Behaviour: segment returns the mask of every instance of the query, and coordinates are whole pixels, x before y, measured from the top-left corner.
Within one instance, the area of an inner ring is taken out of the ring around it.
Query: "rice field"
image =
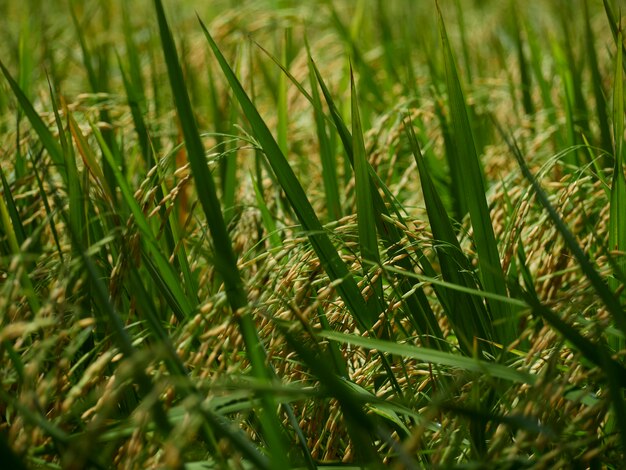
[[[0,467],[14,469],[316,469],[397,468],[483,469],[622,468],[626,446],[626,256],[626,180],[624,174],[624,44],[620,1],[370,0],[124,1],[28,0],[0,3],[0,385]]]

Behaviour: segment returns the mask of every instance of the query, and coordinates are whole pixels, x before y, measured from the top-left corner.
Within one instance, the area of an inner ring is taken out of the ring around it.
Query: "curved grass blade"
[[[468,212],[467,202],[462,191],[461,182],[463,175],[460,167],[453,162],[458,161],[458,150],[454,142],[453,135],[450,128],[450,124],[445,112],[444,107],[443,100],[439,98],[435,100],[435,113],[439,120],[444,147],[446,160],[448,164],[450,180],[448,187],[449,196],[452,201],[453,213],[455,221],[462,221]]]
[[[615,262],[616,267],[620,271],[617,277],[622,277],[626,272],[626,181],[624,174],[624,160],[623,156],[624,132],[624,123],[623,50],[620,46],[623,40],[622,33],[620,30],[617,37],[617,46],[615,72],[613,106],[614,148],[614,165],[610,196],[609,241],[609,249],[617,252]],[[612,344],[616,352],[622,350],[626,344],[625,337],[614,337]],[[623,284],[614,277],[609,280],[609,286],[614,290]]]
[[[432,349],[394,342],[364,337],[332,331],[319,331],[317,336],[342,343],[390,353],[395,355],[446,366],[459,368],[467,371],[481,373],[513,382],[533,385],[537,380],[536,376],[504,365]]]
[[[586,135],[590,134],[589,120],[589,112],[586,100],[582,93],[585,87],[582,82],[583,72],[583,61],[577,59],[578,51],[574,49],[578,45],[576,41],[578,32],[572,33],[572,22],[568,19],[575,15],[576,10],[572,9],[573,3],[569,2],[564,5],[565,9],[559,16],[563,37],[563,54],[565,59],[564,63],[565,69],[562,76],[568,81],[563,83],[565,96],[569,104],[571,111],[571,116],[567,116],[567,121],[571,122],[571,127],[572,141],[573,145],[579,145],[581,141],[581,135]],[[571,154],[581,164],[583,155],[576,151],[572,151]],[[561,59],[553,55],[558,62]]]
[[[146,165],[149,168],[155,164],[154,157],[150,144],[148,130],[143,115],[145,112],[145,105],[141,104],[145,101],[145,97],[129,77],[124,69],[120,56],[117,56],[118,65],[126,94],[128,103],[141,150],[142,155]]]
[[[566,139],[563,146],[574,148],[576,145],[576,133],[574,127],[574,116],[575,112],[574,95],[574,86],[572,72],[565,53],[556,40],[551,41],[552,54],[560,79],[563,84],[562,89],[562,99],[565,117],[565,131]],[[580,164],[578,152],[573,150],[564,155],[565,168],[578,168]]]
[[[380,262],[374,215],[369,176],[369,165],[366,154],[361,123],[357,96],[352,69],[350,69],[351,89],[352,129],[352,133],[354,157],[354,165],[356,200],[358,223],[358,231],[361,254],[364,259],[375,263]]]
[[[447,213],[430,177],[410,122],[405,122],[405,127],[418,169],[429,221],[437,244],[436,249],[444,281],[474,290],[477,286],[471,274],[472,267],[470,262],[463,252],[451,224]],[[456,291],[447,291],[442,303],[458,337],[461,347],[466,354],[471,355],[475,339],[481,339],[491,341],[495,339],[493,333],[490,316],[483,303],[475,297]]]
[[[178,112],[179,121],[183,132],[189,161],[196,185],[199,200],[204,211],[215,248],[214,259],[217,269],[224,282],[226,293],[234,312],[245,306],[247,302],[241,278],[237,266],[237,262],[227,230],[216,191],[215,183],[207,165],[204,149],[193,113],[189,97],[185,90],[185,84],[171,33],[167,24],[161,1],[155,0],[163,50],[165,57],[173,95]]]
[[[303,189],[283,153],[268,128],[219,49],[203,22],[199,20],[204,32],[205,36],[249,122],[255,135],[264,151],[266,156],[298,219],[306,231],[310,241],[331,281],[342,280],[336,287],[349,310],[361,327],[368,328],[374,324],[374,319],[367,317],[367,307],[355,281],[324,230]]]
[[[449,104],[452,117],[452,125],[460,158],[454,164],[459,166],[458,173],[466,176],[460,179],[462,192],[466,196],[478,257],[481,280],[485,289],[503,296],[507,295],[505,276],[503,272],[485,194],[484,180],[469,120],[469,115],[453,55],[448,39],[441,11],[437,3],[439,28],[444,55]],[[513,320],[509,306],[496,301],[489,300],[488,303],[498,341],[508,345],[516,339],[516,326]]]
[[[322,110],[322,106],[312,65],[310,61],[308,63],[312,102],[320,151],[320,156],[322,167],[322,174],[324,185],[328,215],[331,220],[337,220],[341,217],[342,213],[337,171],[336,168],[337,162],[327,133],[326,124],[326,117]]]
[[[464,17],[463,9],[459,0],[455,0],[455,10],[457,18],[461,44],[461,50],[463,58],[463,65],[465,66],[465,70],[467,81],[470,85],[473,81],[473,65],[470,59],[465,20]]]
[[[472,295],[481,298],[488,299],[488,298],[509,304],[513,307],[518,308],[527,308],[528,306],[526,302],[507,296],[501,296],[481,289],[468,287],[453,283],[448,282],[437,278],[416,273],[403,271],[395,267],[384,265],[383,269],[390,272],[403,275],[409,278],[415,279],[421,282],[430,284],[434,286],[439,286],[447,289]]]
[[[508,136],[502,128],[494,121],[495,125],[509,149],[516,159],[525,178],[529,181],[538,200],[545,210],[564,240],[565,244],[576,259],[583,273],[589,280],[591,284],[613,318],[616,326],[622,333],[626,335],[626,315],[618,299],[595,268],[590,260],[578,243],[575,237],[550,202],[547,196],[527,166],[521,151],[513,138]]]
[[[358,233],[360,250],[363,261],[379,265],[380,259],[375,219],[373,208],[372,195],[369,174],[370,165],[367,159],[364,141],[355,83],[351,67],[350,72],[351,90],[352,132],[354,156],[354,169]],[[376,319],[387,307],[383,305],[382,280],[380,276],[372,282],[370,277],[369,284],[372,289],[371,296],[367,300],[371,318]],[[363,265],[363,275],[369,279],[369,265]]]
[[[204,149],[197,126],[184,80],[172,34],[167,23],[161,0],[154,0],[163,52],[168,70],[168,74],[180,124],[184,135],[186,149],[197,191],[213,241],[215,267],[223,281],[230,306],[237,318],[254,374],[258,378],[271,382],[272,374],[265,362],[265,353],[250,313],[241,311],[247,307],[247,297],[237,265],[237,261],[228,233],[212,176],[207,165]],[[282,424],[276,414],[276,403],[271,393],[263,393],[261,397],[263,404],[260,415],[262,425],[269,447],[272,463],[277,468],[287,468],[289,464],[285,445],[283,441]]]
[[[287,79],[285,74],[279,74],[278,85],[278,94],[277,113],[278,117],[277,130],[277,142],[280,148],[285,155],[288,155],[288,142],[287,138],[288,126],[287,88]],[[288,53],[288,47],[287,32],[285,31],[281,46],[281,54],[282,62],[288,67],[287,59]]]
[[[376,187],[375,180],[375,174],[370,166],[370,188],[377,230],[383,242],[388,247],[388,257],[399,259],[398,266],[407,271],[413,271],[414,266],[407,252],[401,244],[402,235],[398,228],[390,221],[390,213]],[[398,278],[398,287],[406,304],[408,315],[418,333],[426,337],[443,338],[441,330],[424,292],[420,289],[414,290],[405,277]],[[329,108],[331,117],[339,135],[350,164],[354,166],[353,138],[343,120],[317,67],[309,54],[309,61]],[[422,269],[425,273],[434,275],[434,271],[428,260],[416,245],[415,249]],[[447,343],[443,341],[437,341],[434,343],[441,347],[446,348]],[[414,294],[407,296],[403,295],[412,290]],[[392,208],[397,209],[393,203]]]

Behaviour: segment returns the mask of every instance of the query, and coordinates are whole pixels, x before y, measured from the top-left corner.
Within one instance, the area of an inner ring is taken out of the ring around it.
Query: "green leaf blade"
[[[478,254],[481,279],[486,290],[503,296],[507,295],[506,282],[499,256],[497,244],[486,199],[484,179],[470,124],[468,110],[451,48],[448,39],[441,11],[438,10],[439,29],[443,47],[450,111],[452,115],[452,125],[457,146],[459,150],[458,173],[465,176],[460,179],[463,192],[466,196],[471,221],[474,232],[474,240]],[[498,341],[508,345],[516,339],[516,329],[509,306],[496,301],[488,301]]]
[[[366,315],[366,304],[355,282],[346,265],[341,259],[322,226],[302,187],[276,141],[224,57],[204,24],[200,21],[206,38],[249,122],[267,158],[298,219],[307,233],[309,239],[321,262],[332,281],[342,280],[337,286],[338,291],[352,314],[362,327],[368,327],[372,325]]]

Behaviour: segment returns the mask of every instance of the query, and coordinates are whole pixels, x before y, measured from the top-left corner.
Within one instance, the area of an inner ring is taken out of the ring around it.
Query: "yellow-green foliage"
[[[315,468],[325,466],[381,468],[621,468],[626,445],[624,272],[623,49],[619,1],[321,0],[190,1],[26,0],[0,3],[0,463],[1,468]]]

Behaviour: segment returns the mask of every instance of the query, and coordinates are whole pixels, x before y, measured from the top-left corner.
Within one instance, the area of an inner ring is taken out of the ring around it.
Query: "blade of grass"
[[[124,71],[118,55],[118,63],[126,92],[128,102],[144,160],[149,169],[155,164],[154,149],[151,143],[144,117],[142,102],[146,100],[142,90],[137,90],[137,85],[133,83],[141,78],[136,78],[131,82]],[[185,289],[188,296],[197,298],[198,287],[193,277],[186,253],[186,247],[182,244],[178,244],[179,239],[174,221],[174,215],[168,215],[166,207],[161,205],[159,213],[164,223],[165,243],[169,254],[176,250],[177,255],[174,259],[175,266],[182,271],[185,281]],[[155,196],[156,200],[164,200],[164,191],[162,185],[157,185]],[[99,167],[93,158],[89,167]],[[106,183],[102,174],[102,184]],[[126,47],[135,47],[132,43]]]
[[[364,300],[352,276],[324,231],[322,226],[302,187],[268,128],[219,49],[203,22],[199,20],[204,32],[205,36],[249,122],[273,170],[300,222],[306,231],[310,241],[331,281],[341,280],[337,289],[350,311],[361,327],[369,328],[375,320],[367,316],[367,308]]]
[[[556,128],[558,128],[558,123],[556,111],[552,97],[552,85],[550,81],[544,77],[544,73],[542,65],[546,60],[543,55],[544,41],[535,30],[530,21],[524,21],[523,25],[530,50],[530,63],[535,80],[539,88],[542,104],[541,109],[545,110],[549,123]],[[556,132],[554,135],[555,150],[559,151],[565,147],[562,137],[560,132]]]
[[[18,48],[18,57],[19,69],[17,77],[17,81],[20,88],[29,99],[32,99],[33,74],[35,61],[35,49],[29,45],[42,40],[37,35],[37,28],[32,27],[33,19],[28,15],[23,18],[20,26],[20,30]],[[18,179],[25,176],[26,165],[26,159],[22,152],[20,127],[22,114],[22,109],[18,107],[16,123],[16,137],[15,170]]]
[[[82,54],[83,67],[87,73],[87,77],[92,90],[92,91],[97,92],[99,87],[98,84],[98,78],[93,64],[92,57],[86,42],[84,32],[76,14],[75,5],[75,0],[70,1],[70,13],[78,39]]]
[[[10,198],[9,194],[0,198],[0,226],[8,240],[10,250],[12,255],[17,256],[21,256],[21,248],[18,242],[18,238],[14,229],[9,212],[4,198]],[[37,296],[30,277],[24,266],[20,266],[20,281],[27,301],[34,316],[40,310],[41,306],[40,300]]]
[[[455,0],[455,9],[459,31],[461,43],[461,48],[463,59],[463,63],[465,67],[466,77],[467,83],[471,84],[473,80],[472,60],[471,62],[470,58],[465,22],[463,11],[460,0]]]
[[[563,45],[567,70],[569,76],[567,80],[571,82],[571,87],[567,92],[570,96],[572,111],[571,119],[574,130],[574,143],[579,144],[581,140],[580,135],[590,134],[589,121],[589,113],[583,91],[586,88],[582,81],[583,73],[582,74],[584,55],[579,60],[576,55],[575,49],[582,49],[582,42],[577,44],[578,37],[577,32],[572,34],[572,26],[573,22],[567,19],[575,15],[577,10],[572,9],[572,3],[567,1],[565,10],[559,10],[559,13],[566,13],[558,15],[563,33]],[[580,155],[576,154],[580,159]]]
[[[121,4],[122,12],[122,26],[124,37],[126,56],[128,60],[130,83],[134,92],[135,102],[137,107],[142,114],[146,112],[147,102],[146,104],[145,87],[141,66],[140,54],[133,38],[133,31],[131,21],[131,15],[128,1]],[[147,163],[150,167],[153,164],[147,159]]]
[[[452,117],[452,124],[460,159],[454,163],[460,167],[459,173],[466,176],[460,180],[463,194],[466,196],[478,257],[480,276],[485,289],[503,296],[507,295],[505,278],[502,268],[485,194],[484,180],[471,129],[468,110],[445,27],[442,14],[437,3],[439,29],[443,48],[449,104]],[[512,319],[511,311],[508,305],[493,301],[488,301],[496,335],[498,341],[508,345],[517,338],[516,326]]]
[[[122,65],[121,58],[117,54],[118,66],[120,71],[133,121],[134,126],[136,131],[143,158],[148,169],[155,164],[154,157],[149,137],[147,126],[143,117],[145,112],[144,106],[145,97],[142,90],[138,89],[136,84],[129,78]]]
[[[369,173],[369,165],[366,154],[360,117],[357,94],[352,69],[350,69],[351,88],[352,132],[354,156],[354,169],[356,200],[357,222],[360,252],[364,261],[380,264],[380,257],[373,206]],[[372,291],[371,296],[367,301],[371,319],[377,319],[386,307],[382,302],[382,279],[379,275],[373,284],[369,280]],[[363,265],[363,275],[369,279],[368,271],[370,266]]]
[[[626,272],[626,181],[624,174],[623,144],[624,140],[624,120],[623,51],[620,46],[623,40],[622,33],[618,30],[613,100],[614,155],[614,165],[610,196],[609,241],[609,250],[617,251],[615,263],[622,274]],[[625,337],[614,337],[613,346],[616,352],[621,351],[626,344]],[[609,285],[614,291],[622,284],[615,277],[610,279]]]
[[[529,169],[519,148],[514,138],[508,136],[498,123],[494,122],[498,130],[509,149],[516,159],[525,178],[529,181],[538,200],[561,235],[567,247],[576,259],[583,273],[587,278],[611,315],[617,327],[622,333],[626,335],[626,315],[617,298],[593,265],[578,243],[575,237],[550,202],[547,196]]]
[[[380,255],[378,250],[378,246],[370,185],[369,174],[369,167],[363,137],[357,96],[352,69],[350,69],[351,89],[352,124],[352,132],[355,184],[358,225],[359,242],[361,250],[361,256],[366,260],[376,263],[380,262]]]
[[[220,188],[222,193],[222,199],[225,210],[224,218],[227,223],[232,216],[237,186],[236,176],[237,160],[234,155],[229,155],[232,145],[225,137],[230,131],[229,127],[230,123],[236,122],[237,114],[235,106],[228,100],[222,105],[215,77],[211,63],[210,57],[207,57],[208,93],[210,112],[213,121],[212,123],[215,130],[215,148],[222,152],[225,157],[219,159]]]
[[[247,299],[237,265],[237,261],[224,220],[212,175],[207,165],[204,149],[190,103],[189,97],[185,91],[185,84],[179,63],[172,35],[166,20],[161,1],[156,0],[155,4],[157,11],[163,51],[167,66],[173,95],[178,112],[179,121],[184,135],[187,154],[196,185],[199,199],[207,220],[215,248],[214,260],[218,271],[224,282],[225,288],[229,301],[235,312],[247,304]]]
[[[522,101],[524,112],[527,116],[532,116],[535,114],[535,110],[532,99],[532,76],[529,70],[529,65],[524,52],[524,44],[522,38],[519,13],[515,3],[511,2],[511,5],[514,10],[512,17],[515,33],[515,39],[520,77],[521,82],[520,84],[522,95]]]
[[[464,370],[483,374],[513,382],[533,385],[537,380],[536,376],[505,365],[485,361],[478,359],[407,344],[364,337],[332,331],[322,331],[317,333],[317,336],[342,343],[385,352],[403,357],[410,358],[426,362],[430,362],[444,366],[459,368]]]
[[[417,166],[428,216],[435,241],[437,254],[444,280],[453,284],[473,289],[477,287],[471,275],[472,270],[471,263],[464,254],[459,243],[442,202],[429,175],[417,140],[410,122],[405,121],[405,127]],[[481,301],[474,296],[470,297],[462,293],[449,291],[447,297],[443,299],[444,308],[458,338],[462,349],[466,354],[471,355],[476,339],[483,339],[489,341],[494,340],[490,316]]]
[[[326,124],[318,89],[314,71],[310,62],[308,62],[309,76],[309,80],[311,87],[311,95],[319,145],[323,179],[328,213],[330,220],[337,220],[341,217],[342,213],[337,171],[337,164],[334,151],[327,133]]]
[[[565,121],[566,139],[563,146],[572,148],[572,151],[564,153],[564,161],[567,168],[577,168],[581,165],[578,156],[578,152],[573,149],[576,144],[575,118],[574,89],[573,77],[570,69],[570,65],[564,51],[557,41],[554,38],[551,43],[553,56],[556,64],[556,68],[562,83],[562,98],[565,117]]]
[[[69,208],[69,222],[71,229],[79,241],[81,246],[88,246],[88,231],[86,228],[86,216],[85,205],[87,201],[85,188],[81,187],[81,180],[73,148],[68,146],[68,150],[65,154],[66,158],[65,167],[67,172]],[[75,128],[79,127],[65,108],[66,115],[69,121],[74,121],[69,125]],[[77,254],[78,246],[74,245],[74,253]]]
[[[363,411],[363,405],[362,401],[350,386],[348,382],[335,374],[325,365],[325,361],[309,347],[303,339],[286,329],[281,328],[282,333],[290,346],[310,369],[330,395],[337,399],[348,425],[348,431],[356,452],[359,463],[364,465],[368,468],[381,468],[380,458],[373,445],[371,432],[377,428],[371,416]],[[327,334],[334,334],[328,330]]]
[[[247,298],[237,265],[237,261],[224,220],[213,179],[207,164],[203,146],[189,99],[172,34],[166,19],[161,0],[154,0],[161,39],[162,50],[166,62],[171,88],[178,114],[179,121],[184,135],[187,154],[196,186],[197,191],[213,241],[215,267],[224,283],[227,297],[233,312],[236,316],[244,339],[254,375],[260,379],[272,381],[272,374],[265,362],[265,354],[250,313],[241,311],[247,307]],[[276,404],[272,395],[268,393],[261,394],[263,405],[260,416],[265,437],[268,442],[272,465],[278,468],[287,468],[289,464],[282,432],[282,424],[276,414]]]
[[[27,237],[25,230],[14,199],[8,182],[3,171],[0,167],[0,175],[4,197],[5,198],[8,212],[13,227],[16,243],[18,246],[22,246]]]
[[[224,218],[227,224],[230,222],[234,215],[235,211],[236,196],[239,186],[237,167],[238,167],[237,152],[232,144],[232,141],[225,141],[223,144],[225,158],[220,159],[223,163],[222,172],[222,184],[223,196]],[[225,123],[236,123],[239,119],[239,111],[235,103],[228,100],[228,104],[225,113]],[[243,68],[244,66],[243,59],[239,59],[237,66]],[[215,73],[209,77],[209,81],[214,81]],[[224,126],[232,126],[232,124],[224,124]],[[230,131],[232,129],[226,128]]]
[[[445,152],[446,160],[448,164],[450,176],[449,192],[452,200],[454,219],[459,222],[468,214],[467,199],[462,191],[461,182],[463,175],[460,166],[454,163],[459,160],[458,150],[455,144],[448,119],[445,112],[443,101],[440,97],[435,100],[435,113],[439,119]]]
[[[255,43],[257,47],[275,63],[291,81],[305,98],[312,104],[316,112],[330,123],[334,124],[339,134],[348,158],[348,163],[344,166],[349,170],[354,163],[353,156],[353,151],[352,136],[341,116],[341,115],[316,65],[311,56],[308,44],[305,37],[305,43],[307,48],[309,60],[309,70],[312,69],[314,76],[318,83],[321,89],[329,108],[331,116],[330,118],[324,113],[319,99],[311,95],[317,93],[317,89],[312,83],[312,94],[309,94],[299,81],[271,54],[259,44]],[[372,187],[372,196],[375,207],[376,222],[382,237],[384,238],[388,236],[395,239],[392,244],[398,241],[400,236],[395,237],[387,234],[388,232],[399,233],[396,227],[383,219],[380,215],[389,215],[389,211],[386,208],[374,182],[378,182],[385,193],[389,195],[389,191],[371,168],[369,168]],[[400,219],[402,219],[394,204],[391,204]],[[346,177],[349,181],[350,172],[346,170]],[[334,147],[331,142],[330,149]],[[329,166],[332,162],[329,159]],[[314,82],[313,77],[310,82]]]
[[[370,318],[375,322],[388,307],[384,302],[382,277],[378,276],[373,282],[370,275],[368,261],[380,266],[380,254],[378,250],[378,242],[371,194],[371,188],[369,174],[370,165],[367,159],[365,148],[357,94],[352,69],[350,69],[351,93],[352,132],[354,155],[354,168],[356,192],[357,220],[359,243],[363,264],[363,274],[371,289],[370,297],[366,299]],[[403,396],[402,388],[398,384],[394,374],[385,357],[381,356],[383,364],[394,387],[399,395]],[[379,335],[384,337],[388,335],[387,329],[388,325],[383,324],[384,330]]]
[[[113,172],[113,178],[122,195],[122,199],[127,205],[142,236],[141,241],[146,250],[142,254],[146,266],[151,274],[154,281],[160,288],[177,318],[181,321],[191,315],[196,305],[184,293],[180,285],[180,281],[177,276],[167,258],[163,253],[141,208],[135,199],[126,181],[119,168],[117,167],[102,135],[92,123],[91,128],[99,144],[105,159],[109,162]],[[77,135],[82,131],[75,125],[73,132]]]
[[[620,25],[621,23],[614,13],[611,4],[608,0],[603,0],[604,9],[606,14],[607,18],[613,37],[617,44],[618,33],[620,30]],[[622,53],[626,55],[626,45],[622,44]],[[622,61],[622,66],[626,73],[626,61]]]
[[[397,83],[403,83],[398,71],[397,64],[399,55],[394,43],[393,30],[395,26],[392,26],[388,13],[389,8],[387,7],[386,3],[381,0],[377,0],[375,8],[377,13],[374,16],[380,33],[382,45],[384,50],[385,67],[387,71],[387,84],[390,87]]]
[[[602,83],[602,77],[600,71],[600,67],[595,47],[596,41],[591,25],[589,5],[589,0],[584,0],[585,38],[586,51],[591,74],[596,113],[596,121],[600,129],[600,146],[605,152],[610,153],[612,149],[612,144],[610,131],[608,123],[607,103]]]
[[[430,284],[434,286],[439,286],[446,289],[469,294],[478,297],[486,299],[488,298],[509,304],[513,307],[522,309],[529,307],[525,302],[518,299],[507,296],[501,296],[481,289],[468,287],[454,283],[447,282],[436,277],[432,277],[412,272],[406,272],[392,266],[385,265],[383,269],[390,272],[400,274],[412,279],[415,279],[421,282]]]
[[[108,91],[108,71],[109,73],[107,47],[105,42],[95,53],[89,49],[85,36],[85,32],[76,14],[75,4],[76,0],[72,0],[69,7],[72,20],[78,39],[82,55],[83,66],[86,71],[89,84],[93,93],[104,93]],[[119,158],[120,156],[111,127],[103,129],[103,133],[106,142],[114,158],[116,165],[120,165],[124,162]],[[104,175],[109,187],[114,188],[114,184],[115,178],[113,177],[112,170],[104,157],[102,157],[102,166]],[[109,111],[105,108],[102,108],[99,113],[101,122],[110,123]],[[108,20],[108,11],[107,2],[101,4],[105,30]],[[94,66],[94,62],[98,64],[98,69]]]
[[[277,128],[277,142],[283,154],[288,155],[288,142],[287,138],[288,124],[287,93],[287,79],[285,75],[281,73],[278,79],[278,92],[277,113],[278,117]],[[286,32],[282,42],[281,53],[282,63],[285,64],[285,68],[287,68],[289,64],[287,62],[287,50],[288,46]]]
[[[390,220],[390,213],[377,189],[375,182],[375,173],[370,169],[370,188],[374,209],[376,224],[379,235],[388,249],[388,257],[392,259],[398,259],[398,266],[408,271],[412,271],[414,266],[409,255],[402,245],[402,235],[399,230]],[[406,278],[400,278],[398,287],[407,306],[407,313],[418,333],[425,336],[428,342],[428,337],[443,338],[441,330],[428,301],[422,289],[414,290]],[[326,101],[335,127],[340,137],[350,165],[354,166],[353,139],[338,110],[330,93],[318,69],[309,52],[309,60]],[[421,266],[425,273],[430,274],[434,273],[430,263],[418,247],[415,247],[417,255],[420,260]],[[447,343],[443,341],[436,341],[437,345],[445,348]],[[403,296],[409,291],[415,292],[411,295]]]

